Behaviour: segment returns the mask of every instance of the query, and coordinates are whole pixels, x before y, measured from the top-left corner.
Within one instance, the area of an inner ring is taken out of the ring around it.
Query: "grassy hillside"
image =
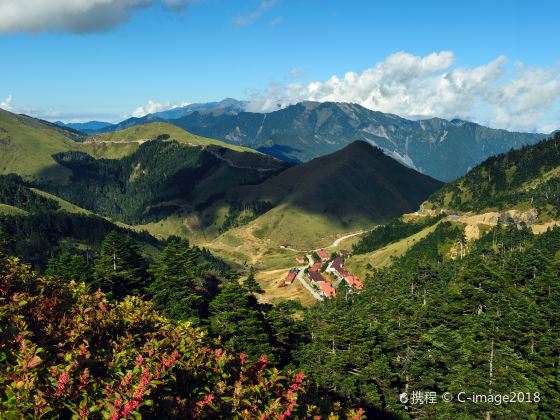
[[[490,158],[470,171],[463,177],[447,185],[430,197],[423,207],[429,209],[448,209],[460,212],[471,212],[480,213],[488,211],[503,211],[509,209],[527,210],[533,208],[537,210],[537,220],[545,222],[551,219],[560,217],[560,134],[556,133],[555,137],[541,142],[535,145],[529,146]]]
[[[275,207],[254,221],[254,234],[259,238],[271,238],[275,244],[289,244],[297,247],[326,246],[339,234],[369,227],[373,224],[387,221],[404,213],[416,210],[422,201],[441,186],[440,182],[406,167],[365,142],[358,141],[340,151],[288,169],[259,185],[241,188],[231,193],[249,200],[272,203]]]
[[[72,134],[61,128],[53,128],[53,126],[31,118],[14,114],[0,109],[0,174],[16,173],[21,176],[28,179],[37,179],[43,182],[66,182],[70,175],[70,171],[57,163],[51,156],[56,153],[76,148],[76,143],[72,138]]]
[[[354,273],[363,279],[367,273],[371,271],[372,267],[380,268],[390,266],[394,259],[402,256],[415,244],[419,242],[436,229],[437,223],[411,235],[406,237],[396,242],[387,245],[374,251],[358,255],[352,255],[347,261],[346,266],[350,272]]]
[[[24,215],[28,214],[26,211],[16,207],[5,204],[1,204],[0,202],[0,215]]]
[[[118,142],[136,142],[156,139],[158,136],[167,135],[172,139],[184,144],[199,146],[206,146],[213,145],[232,149],[233,150],[254,153],[259,153],[254,150],[246,147],[231,145],[221,141],[194,135],[174,125],[163,122],[156,122],[132,127],[123,130],[96,135],[89,138],[89,142],[103,141]]]
[[[259,183],[284,167],[282,163],[262,154],[239,152],[214,146],[204,147],[187,147],[176,141],[156,141],[144,142],[131,154],[120,159],[95,159],[86,153],[74,151],[55,155],[56,161],[73,173],[72,184],[51,185],[38,183],[39,187],[83,208],[104,216],[130,224],[144,224],[161,220],[173,215],[185,215],[193,214],[200,220],[193,224],[192,230],[200,231],[215,223],[217,214],[221,207],[230,205],[222,200],[229,191],[242,185]]]

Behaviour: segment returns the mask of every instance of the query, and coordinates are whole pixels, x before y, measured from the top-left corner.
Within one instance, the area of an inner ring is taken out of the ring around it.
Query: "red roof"
[[[321,289],[325,294],[327,298],[334,297],[336,297],[336,290],[332,287],[330,283],[323,281],[324,282],[320,282],[319,285]]]
[[[353,275],[349,274],[345,276],[345,280],[346,280],[348,284],[357,290],[362,290],[363,288],[363,286],[361,282],[358,277],[357,277]]]
[[[319,271],[323,264],[324,263],[319,262],[314,264],[313,265],[310,269],[311,272],[315,272]]]
[[[297,275],[297,272],[293,271],[291,271],[285,279],[285,283],[287,284],[291,284]]]
[[[304,256],[299,255],[298,256],[297,255],[295,259],[297,259],[295,260],[301,263],[305,261]]]
[[[317,252],[317,253],[322,260],[328,260],[329,258],[329,256],[326,251],[322,250],[321,250]]]

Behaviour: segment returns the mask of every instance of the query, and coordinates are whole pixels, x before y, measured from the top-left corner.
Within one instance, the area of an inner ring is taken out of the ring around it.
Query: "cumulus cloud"
[[[258,7],[247,14],[235,17],[232,22],[234,26],[238,28],[240,27],[247,26],[253,24],[259,20],[263,15],[266,11],[270,9],[278,3],[278,0],[264,0],[259,3]],[[279,17],[269,23],[273,26],[279,24],[283,22],[283,18]]]
[[[173,11],[181,11],[194,0],[47,0],[0,0],[0,33],[37,33],[51,31],[60,32],[83,33],[106,31],[127,21],[131,13],[136,10],[157,4],[161,4],[167,9]]]
[[[272,111],[304,100],[349,102],[357,103],[369,109],[392,113],[414,119],[435,117],[468,119],[495,127],[520,130],[548,132],[560,126],[558,115],[560,108],[560,65],[552,68],[526,68],[519,62],[513,70],[508,69],[506,57],[501,56],[486,64],[476,67],[454,67],[454,53],[448,51],[430,53],[422,57],[403,52],[392,54],[383,61],[359,73],[351,71],[340,77],[335,75],[326,80],[302,84],[298,83],[286,84],[273,83],[263,92],[253,94],[247,109],[255,111]]]
[[[14,109],[12,105],[13,99],[13,97],[10,93],[0,104],[0,108],[1,108],[8,111],[13,111]]]
[[[158,102],[151,100],[149,100],[147,104],[139,107],[134,110],[131,115],[134,117],[139,118],[145,116],[145,115],[154,113],[168,110],[189,105],[189,102],[183,102],[178,104],[174,102],[168,102],[164,103]]]

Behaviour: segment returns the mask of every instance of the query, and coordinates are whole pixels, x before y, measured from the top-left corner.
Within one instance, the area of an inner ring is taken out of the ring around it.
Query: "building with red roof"
[[[306,257],[299,255],[295,257],[296,261],[300,264],[303,264],[305,262],[305,258]]]
[[[323,295],[327,298],[336,297],[336,290],[332,287],[330,283],[323,281],[318,284],[320,288]]]
[[[357,290],[361,290],[363,289],[363,285],[359,279],[359,278],[353,275],[349,274],[348,274],[343,278],[345,279],[347,284]]]
[[[295,269],[291,269],[284,281],[285,284],[287,285],[292,284],[298,273],[299,272]]]
[[[322,260],[325,261],[329,259],[329,257],[328,253],[324,250],[319,250],[317,253]]]
[[[321,268],[323,264],[322,262],[317,262],[310,267],[309,271],[314,272],[318,272]]]

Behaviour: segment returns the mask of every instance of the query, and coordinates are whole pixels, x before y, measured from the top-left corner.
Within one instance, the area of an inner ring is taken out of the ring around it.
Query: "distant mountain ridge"
[[[514,133],[504,130],[488,128],[474,123],[460,120],[449,121],[437,118],[419,121],[408,120],[395,115],[370,110],[356,104],[325,102],[303,102],[267,114],[243,112],[235,114],[219,114],[195,112],[171,122],[193,133],[220,139],[232,143],[252,147],[285,160],[306,161],[338,150],[355,140],[364,140],[383,149],[387,154],[424,173],[444,181],[452,180],[465,174],[468,170],[488,157],[527,144],[532,144],[544,138],[545,134],[523,133]]]
[[[78,123],[65,123],[61,121],[56,121],[52,124],[55,124],[61,127],[69,128],[83,132],[88,134],[97,132],[105,128],[109,127],[113,125],[113,123],[98,121],[93,121]]]
[[[231,98],[226,98],[226,99],[219,101],[204,103],[195,103],[170,109],[165,111],[157,112],[152,114],[154,117],[168,120],[180,118],[194,111],[206,111],[221,110],[225,112],[229,112],[236,113],[244,111],[247,105],[247,101],[241,101]]]
[[[67,124],[61,123],[63,126],[75,128],[83,131],[89,134],[94,134],[110,132],[122,130],[138,125],[156,122],[163,122],[170,121],[183,117],[193,112],[215,112],[219,114],[227,113],[228,114],[235,114],[244,111],[247,101],[239,101],[231,98],[227,98],[221,101],[204,103],[195,103],[183,106],[174,107],[168,110],[153,113],[140,117],[131,117],[115,124],[91,121],[93,122],[79,124]]]
[[[204,104],[194,104],[136,118],[130,118],[118,124],[102,128],[100,132],[114,131],[152,122],[166,121],[197,135],[222,140],[232,144],[249,147],[289,162],[304,162],[339,150],[356,140],[364,140],[383,149],[388,155],[421,172],[444,181],[451,181],[463,175],[470,169],[489,157],[528,144],[533,144],[544,138],[546,134],[509,132],[502,129],[493,129],[474,123],[457,119],[450,121],[438,118],[416,121],[403,118],[396,115],[373,111],[356,104],[328,102],[302,102],[270,113],[246,112],[247,103],[230,99]]]

